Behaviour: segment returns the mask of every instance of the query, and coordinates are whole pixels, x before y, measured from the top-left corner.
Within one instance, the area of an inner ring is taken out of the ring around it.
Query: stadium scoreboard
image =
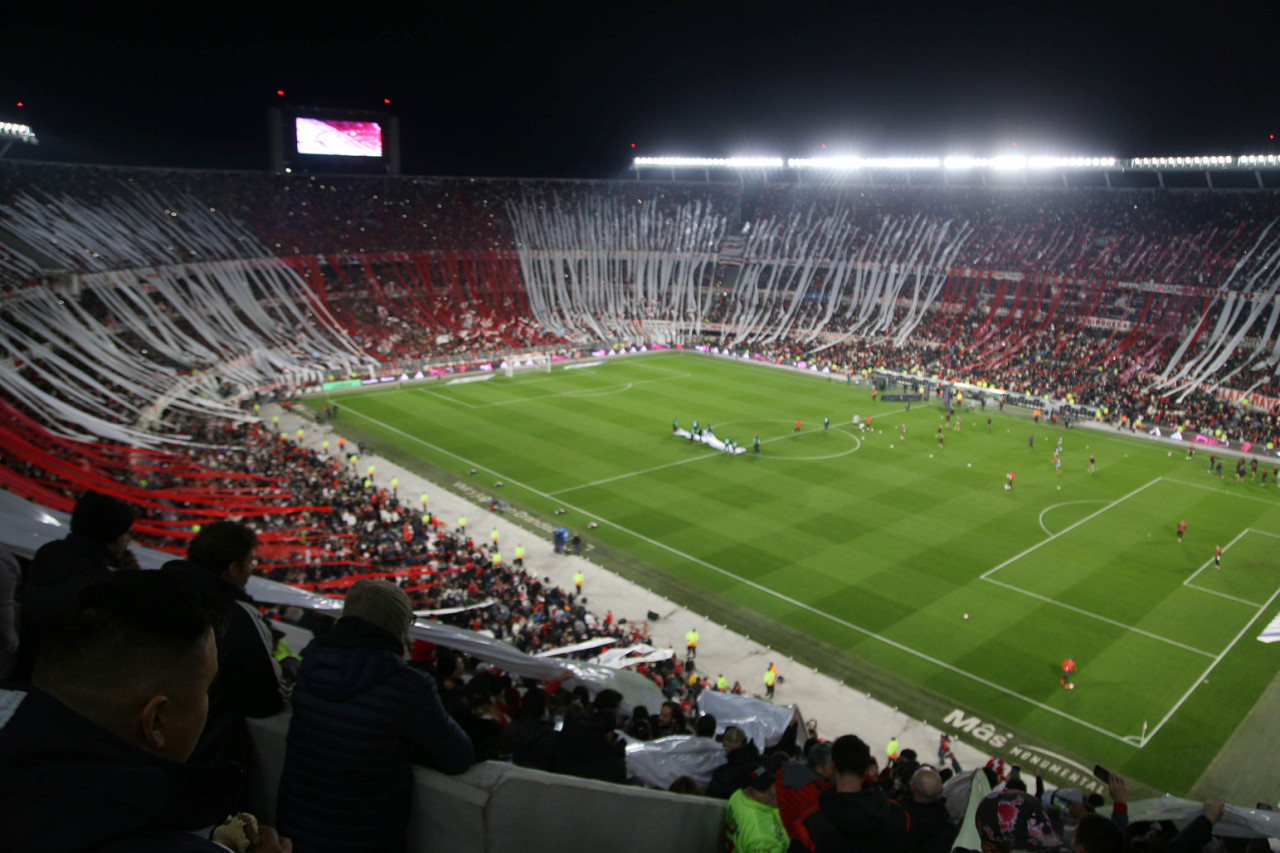
[[[268,110],[271,171],[284,172],[288,171],[354,174],[400,174],[399,120],[388,112],[298,107],[274,108]]]

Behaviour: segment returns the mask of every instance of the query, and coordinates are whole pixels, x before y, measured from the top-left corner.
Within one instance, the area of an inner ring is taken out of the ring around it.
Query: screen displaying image
[[[382,131],[380,125],[375,122],[332,120],[298,117],[295,121],[298,154],[310,154],[367,157],[382,157]]]

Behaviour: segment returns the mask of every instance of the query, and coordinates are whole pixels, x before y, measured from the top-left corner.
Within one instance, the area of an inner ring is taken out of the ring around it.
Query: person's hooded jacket
[[[870,788],[859,792],[845,792],[833,791],[820,795],[818,810],[803,821],[817,853],[896,853],[907,849],[906,840],[910,820],[903,808],[879,789]]]
[[[461,773],[475,762],[471,741],[441,705],[433,678],[405,663],[401,639],[363,619],[350,616],[341,618],[332,631],[313,640],[305,650],[293,696],[293,711],[277,805],[277,822],[280,833],[291,838],[299,851],[406,851],[413,781],[412,764],[415,760],[447,773]]]

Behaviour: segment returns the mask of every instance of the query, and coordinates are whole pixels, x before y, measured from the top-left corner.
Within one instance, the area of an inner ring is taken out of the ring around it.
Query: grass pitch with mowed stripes
[[[609,568],[637,572],[674,597],[684,590],[721,621],[751,625],[796,659],[840,675],[919,717],[936,721],[956,707],[995,723],[997,736],[1059,748],[1165,791],[1186,792],[1272,680],[1280,650],[1255,639],[1276,611],[1280,579],[1280,489],[1209,476],[1205,451],[1187,461],[1184,450],[1082,429],[1065,430],[988,410],[961,412],[961,430],[946,428],[944,449],[935,440],[943,409],[937,404],[872,403],[867,387],[686,353],[671,352],[609,361],[599,366],[455,384],[421,383],[342,395],[340,423],[411,466],[417,459],[438,476],[443,469],[485,491],[501,479],[501,498],[549,518],[558,506],[570,512],[553,520],[582,534]],[[693,419],[749,450],[736,457],[672,436],[672,419],[687,429]],[[1059,685],[1061,661],[1070,656],[1078,663],[1074,691]],[[1052,466],[1057,437],[1063,438],[1061,475]],[[850,420],[871,415],[872,430],[859,431]],[[1221,571],[1211,565],[1215,545],[1225,548]],[[1174,535],[1180,518],[1189,524],[1183,544]],[[759,673],[725,673],[751,685]],[[1006,472],[1016,472],[1014,489],[1004,489]],[[749,452],[756,434],[763,452]]]

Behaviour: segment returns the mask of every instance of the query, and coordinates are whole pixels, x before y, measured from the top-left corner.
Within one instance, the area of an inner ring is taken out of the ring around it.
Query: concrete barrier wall
[[[652,853],[655,849],[672,853],[705,853],[723,848],[724,801],[611,784],[527,769],[499,762],[483,762],[460,776],[448,776],[423,767],[414,768],[416,788],[410,834],[413,851],[451,850],[460,853],[560,853],[565,850],[584,850],[604,846],[612,853]],[[275,797],[284,760],[289,714],[249,722],[256,760],[249,779],[251,798],[258,818],[269,824],[275,823]]]

